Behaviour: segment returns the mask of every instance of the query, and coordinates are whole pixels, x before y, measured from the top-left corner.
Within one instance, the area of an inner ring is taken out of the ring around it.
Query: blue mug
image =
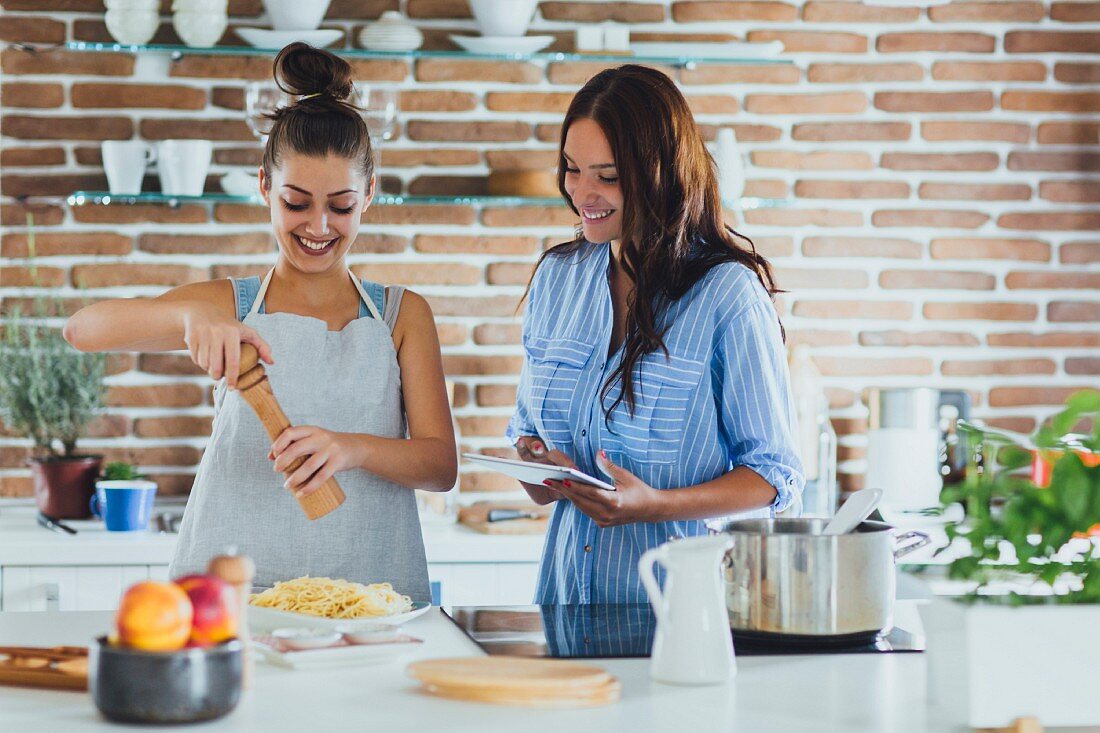
[[[103,519],[107,530],[112,531],[138,531],[147,529],[151,518],[157,486],[155,482],[143,480],[102,480],[96,482],[96,491],[90,502],[90,509],[95,516]]]

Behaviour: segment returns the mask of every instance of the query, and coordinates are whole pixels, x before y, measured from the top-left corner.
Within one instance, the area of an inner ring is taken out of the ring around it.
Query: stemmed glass
[[[364,110],[362,114],[373,142],[389,140],[395,132],[397,116],[397,92],[394,88],[357,81],[354,86],[355,90],[351,101]],[[249,82],[245,88],[246,121],[253,133],[262,140],[269,133],[271,121],[265,117],[278,107],[289,104],[291,97],[271,82]]]

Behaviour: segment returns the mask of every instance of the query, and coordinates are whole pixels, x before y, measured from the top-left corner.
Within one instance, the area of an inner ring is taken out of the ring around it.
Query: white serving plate
[[[324,47],[340,39],[344,31],[333,29],[280,31],[270,29],[239,27],[234,29],[238,36],[254,47],[266,49],[280,49],[295,41],[301,41],[317,47]]]
[[[756,43],[731,41],[722,43],[686,43],[664,42],[631,42],[630,47],[631,52],[639,56],[662,57],[676,57],[725,59],[748,58],[765,58],[777,56],[784,51],[783,41],[775,41]]]
[[[549,45],[555,40],[554,36],[520,36],[516,37],[496,36],[474,36],[448,35],[451,40],[468,52],[480,54],[534,54]]]
[[[259,634],[252,637],[252,646],[262,657],[265,661],[273,665],[293,669],[308,669],[322,667],[385,663],[398,659],[419,648],[422,640],[404,635],[399,636],[394,641],[364,644],[350,644],[342,643],[322,648],[303,650],[282,650],[274,638],[264,634]]]
[[[375,616],[356,619],[331,619],[305,614],[249,605],[248,610],[248,618],[251,629],[255,631],[271,631],[278,628],[298,626],[334,630],[339,626],[347,626],[351,627],[379,622],[400,625],[425,613],[433,607],[427,602],[414,602],[412,610],[408,612],[386,616]]]

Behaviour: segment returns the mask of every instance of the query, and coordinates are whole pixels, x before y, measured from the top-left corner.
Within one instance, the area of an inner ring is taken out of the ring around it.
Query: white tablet
[[[588,475],[578,469],[547,464],[500,458],[470,453],[462,453],[463,457],[473,462],[526,483],[541,484],[547,479],[560,481],[572,479],[593,485],[605,490],[614,491],[615,487],[611,484]]]

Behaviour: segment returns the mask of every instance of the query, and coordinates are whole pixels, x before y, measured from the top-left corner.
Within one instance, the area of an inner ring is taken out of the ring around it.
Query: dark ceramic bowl
[[[235,639],[209,648],[185,649],[173,652],[151,652],[110,645],[105,637],[98,637],[91,649],[89,686],[95,705],[105,717],[113,721],[143,723],[186,723],[215,719],[232,711],[240,699],[242,671],[242,645]]]

